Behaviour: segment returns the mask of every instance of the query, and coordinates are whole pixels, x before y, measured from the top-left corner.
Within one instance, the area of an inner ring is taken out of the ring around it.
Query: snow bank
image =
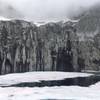
[[[100,91],[100,82],[97,82],[96,84],[89,86],[93,89],[98,90]]]
[[[50,99],[54,100],[55,99],[59,100],[57,99],[64,100],[62,99],[67,100],[100,100],[100,91],[99,89],[97,90],[90,88],[92,87],[87,88],[85,87],[71,86],[67,87],[68,86],[64,87],[52,87],[36,88],[0,88],[0,100],[42,100],[40,99],[45,100]]]
[[[53,99],[68,100],[100,100],[100,82],[99,82],[94,85],[92,85],[89,87],[70,86],[63,86],[47,87],[36,87],[32,88],[26,87],[11,87],[1,88],[0,86],[0,100],[45,100],[50,99],[55,100]],[[32,81],[49,80],[57,80],[66,78],[81,77],[86,77],[91,75],[93,74],[77,73],[61,72],[27,72],[29,73],[16,74],[12,74],[0,76],[0,84],[4,84],[9,85],[7,84],[12,84],[25,81]]]
[[[79,22],[79,18],[78,20],[74,20],[66,18],[67,19],[59,20],[49,20],[37,22],[32,22],[36,24],[35,25],[39,26],[38,27],[42,25],[45,25],[49,23],[49,24],[52,23],[56,23],[60,22],[64,23],[69,22],[75,23]]]
[[[62,80],[66,78],[82,77],[92,76],[91,75],[93,74],[82,73],[68,72],[28,72],[26,73],[21,73],[11,74],[0,76],[0,86],[7,86],[16,84],[24,82],[38,82],[42,80],[46,80],[44,81],[49,80]]]

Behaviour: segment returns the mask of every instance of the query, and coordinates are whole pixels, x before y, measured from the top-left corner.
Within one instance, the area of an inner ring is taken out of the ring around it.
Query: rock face
[[[14,73],[17,72],[36,71],[81,71],[82,69],[95,70],[99,70],[100,60],[100,51],[99,53],[100,47],[100,38],[99,40],[100,34],[97,32],[96,34],[92,35],[89,33],[86,34],[79,31],[80,28],[77,26],[81,23],[81,19],[78,23],[69,21],[65,22],[49,23],[44,25],[38,26],[30,22],[28,22],[21,20],[12,20],[10,21],[0,21],[0,74]]]
[[[85,12],[83,16],[81,16],[79,21],[76,25],[77,33],[78,38],[79,36],[79,53],[78,53],[80,58],[83,60],[85,67],[85,69],[97,70],[98,72],[100,69],[100,27],[99,29],[100,23],[100,4],[96,4],[98,5],[95,5],[91,8]]]
[[[69,22],[64,23],[60,22],[56,23],[49,23],[45,25],[42,25],[39,27],[31,23],[20,20],[13,20],[11,21],[0,21],[0,74],[4,74],[17,72],[36,71],[48,71],[46,70],[53,71],[57,71],[55,70],[62,71],[78,71],[78,56],[77,52],[78,48],[78,38],[76,34],[76,30],[73,26],[73,23]]]

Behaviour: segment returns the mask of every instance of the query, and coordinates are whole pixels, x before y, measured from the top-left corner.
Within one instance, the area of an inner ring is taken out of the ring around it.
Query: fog
[[[19,18],[25,19],[33,21],[37,21],[52,20],[60,20],[64,19],[72,17],[71,16],[79,14],[80,12],[87,9],[93,5],[99,2],[100,0],[0,0],[0,2],[3,2],[1,3],[0,4],[0,5],[4,5],[5,6],[0,6],[0,16],[4,16],[8,17]],[[9,7],[6,6],[9,6],[13,9],[7,10]],[[8,16],[8,15],[12,15],[13,16]],[[1,10],[4,9],[6,10]],[[12,10],[14,11],[9,11]],[[10,13],[13,12],[15,13]],[[6,14],[7,12],[7,16]]]

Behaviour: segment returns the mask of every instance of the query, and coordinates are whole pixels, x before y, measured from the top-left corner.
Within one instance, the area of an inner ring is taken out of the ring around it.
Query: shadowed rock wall
[[[49,23],[38,27],[32,23],[21,20],[14,20],[10,21],[0,21],[0,74],[14,73],[17,72],[36,71],[80,71],[83,69],[95,69],[95,65],[96,64],[98,64],[98,59],[94,59],[94,61],[88,62],[92,58],[89,58],[88,54],[92,54],[90,55],[93,56],[90,46],[92,46],[92,42],[90,41],[79,41],[79,37],[77,34],[77,30],[74,26],[75,23],[70,22],[62,23],[64,22],[53,23]],[[93,52],[96,52],[97,49],[94,49]],[[91,64],[92,66],[94,62],[95,64],[91,68]],[[89,67],[86,66],[89,64]],[[86,47],[87,49],[84,48]]]

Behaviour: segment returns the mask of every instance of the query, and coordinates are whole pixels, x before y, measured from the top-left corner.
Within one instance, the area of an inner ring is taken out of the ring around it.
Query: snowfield
[[[16,84],[24,82],[38,82],[43,81],[46,80],[44,81],[51,80],[62,80],[66,78],[82,77],[84,77],[91,76],[92,74],[83,73],[79,73],[67,72],[28,72],[26,73],[21,73],[11,74],[0,76],[0,86],[7,86]]]
[[[97,83],[88,87],[72,86],[62,86],[46,87],[30,87],[32,88],[26,87],[8,87],[4,88],[0,87],[0,100],[42,100],[40,99],[45,100],[50,99],[55,100],[53,99],[59,100],[57,99],[64,100],[62,99],[67,100],[100,100],[100,82]],[[93,74],[81,73],[59,72],[26,72],[28,73],[15,74],[11,74],[0,76],[0,84],[10,85],[12,84],[24,82],[38,82],[42,80],[60,80],[66,78],[83,77],[91,76]]]
[[[58,87],[49,87],[37,88],[39,87],[33,88],[11,88],[13,87],[7,88],[0,88],[0,100],[38,100],[43,99],[41,100],[47,99],[45,100],[49,99],[53,99],[51,100],[57,99],[64,100],[62,99],[69,100],[100,100],[100,83],[97,84],[89,87],[82,87],[74,86]]]

